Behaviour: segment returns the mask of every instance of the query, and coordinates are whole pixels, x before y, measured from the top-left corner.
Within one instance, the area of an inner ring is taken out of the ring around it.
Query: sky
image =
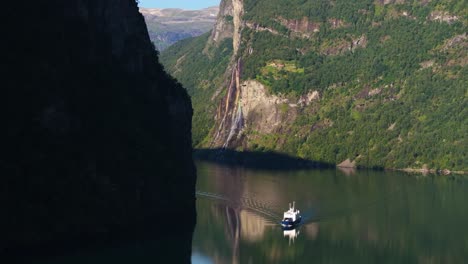
[[[152,8],[174,8],[189,9],[193,10],[200,9],[213,6],[219,6],[221,0],[139,0],[139,7]]]

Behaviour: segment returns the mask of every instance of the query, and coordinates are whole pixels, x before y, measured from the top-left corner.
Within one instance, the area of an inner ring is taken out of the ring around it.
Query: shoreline
[[[282,170],[299,169],[332,168],[341,169],[339,168],[360,170],[399,171],[409,173],[419,173],[424,175],[431,174],[446,176],[453,175],[468,175],[468,171],[461,171],[445,169],[413,168],[386,168],[382,167],[376,168],[359,166],[343,166],[343,163],[335,164],[320,162],[287,155],[282,153],[272,152],[263,152],[239,151],[228,149],[221,149],[194,149],[193,156],[195,160],[215,162],[226,165],[237,165],[254,168],[263,169],[277,169]]]

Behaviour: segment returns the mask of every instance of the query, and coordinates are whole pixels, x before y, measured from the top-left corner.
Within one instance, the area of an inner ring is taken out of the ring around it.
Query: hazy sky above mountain
[[[196,9],[200,9],[213,6],[219,6],[221,0],[139,0],[139,7],[150,8],[175,8],[190,9],[194,10]]]

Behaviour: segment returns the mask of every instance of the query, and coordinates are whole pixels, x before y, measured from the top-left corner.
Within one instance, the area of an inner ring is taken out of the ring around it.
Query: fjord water
[[[461,176],[447,176],[408,174],[399,172],[334,170],[267,171],[198,162],[197,205],[198,219],[193,241],[192,263],[422,263],[465,263],[468,258],[468,179]],[[303,216],[303,224],[294,230],[283,231],[279,224],[283,212],[293,200]]]

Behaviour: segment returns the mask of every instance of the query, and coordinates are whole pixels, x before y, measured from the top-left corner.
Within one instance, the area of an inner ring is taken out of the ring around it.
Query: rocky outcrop
[[[338,39],[331,43],[324,43],[320,48],[320,53],[324,55],[332,55],[330,56],[340,55],[344,54],[348,52],[354,52],[356,49],[361,48],[366,48],[368,40],[366,35],[363,35],[358,37],[354,36],[349,39]]]
[[[264,27],[257,23],[255,23],[247,22],[246,25],[248,28],[253,30],[257,32],[268,32],[274,35],[280,35],[280,33],[276,30],[268,27]]]
[[[233,20],[234,26],[233,43],[233,47],[234,53],[232,54],[237,54],[238,51],[240,46],[241,36],[241,32],[243,28],[243,20],[242,18],[244,10],[243,4],[243,0],[232,0],[233,4]]]
[[[196,178],[192,159],[191,136],[191,122],[192,110],[189,97],[182,86],[164,72],[149,38],[143,18],[134,0],[80,0],[60,1],[52,0],[47,2],[7,3],[3,11],[8,25],[3,34],[8,53],[4,57],[4,63],[9,66],[5,73],[0,113],[2,122],[0,134],[0,173],[1,177],[0,204],[3,211],[0,221],[0,254],[29,255],[34,248],[42,254],[55,245],[75,245],[113,241],[128,237],[151,236],[154,240],[168,232],[153,228],[163,224],[163,216],[170,215],[172,220],[183,221],[176,233],[186,232],[190,240],[195,221],[194,191]],[[26,12],[20,21],[13,10]]]
[[[329,24],[332,29],[336,29],[343,28],[351,26],[350,25],[344,21],[340,19],[335,18],[332,18],[328,19],[328,21]]]
[[[242,93],[240,99],[240,104],[242,111],[243,117],[245,121],[245,125],[247,128],[260,133],[265,134],[271,133],[280,126],[283,120],[283,116],[281,112],[281,106],[288,103],[288,100],[274,95],[268,95],[266,87],[257,81],[250,80],[242,83]]]
[[[310,102],[319,98],[318,92],[312,93],[303,96],[297,104],[291,104],[288,99],[278,96],[269,94],[266,87],[257,81],[253,80],[248,80],[241,83],[237,86],[231,84],[228,94],[218,110],[217,118],[219,125],[215,139],[212,144],[213,147],[235,148],[244,144],[243,131],[245,130],[254,131],[263,134],[268,134],[276,132],[285,124],[293,122],[297,115],[297,105],[305,106],[310,104]],[[237,78],[237,76],[232,77]]]
[[[432,21],[436,21],[443,22],[451,24],[459,20],[459,17],[451,14],[445,11],[433,11],[428,17],[428,19]]]
[[[346,160],[337,165],[337,167],[342,168],[356,168],[356,165],[355,161],[351,161],[350,159],[346,159]]]
[[[227,38],[232,38],[234,33],[234,25],[233,21],[234,11],[233,1],[229,0],[230,1],[223,1],[221,2],[217,20],[213,29],[211,36],[210,43],[222,43],[220,42]]]
[[[375,3],[381,5],[398,4],[403,4],[407,1],[405,0],[376,0]]]
[[[302,34],[303,37],[310,37],[311,35],[320,31],[321,25],[320,23],[311,21],[306,17],[305,17],[301,19],[287,19],[280,17],[279,22],[293,32],[297,33]]]
[[[311,104],[312,102],[320,99],[320,93],[317,91],[310,91],[310,92],[304,95],[299,98],[298,105],[303,106],[307,106]]]
[[[229,38],[233,38],[233,42],[234,54],[238,54],[237,53],[240,43],[240,33],[243,27],[243,22],[242,18],[243,12],[243,0],[223,0],[220,5],[220,8],[216,24],[215,24],[208,46],[214,43],[217,44],[221,43],[224,39]]]

